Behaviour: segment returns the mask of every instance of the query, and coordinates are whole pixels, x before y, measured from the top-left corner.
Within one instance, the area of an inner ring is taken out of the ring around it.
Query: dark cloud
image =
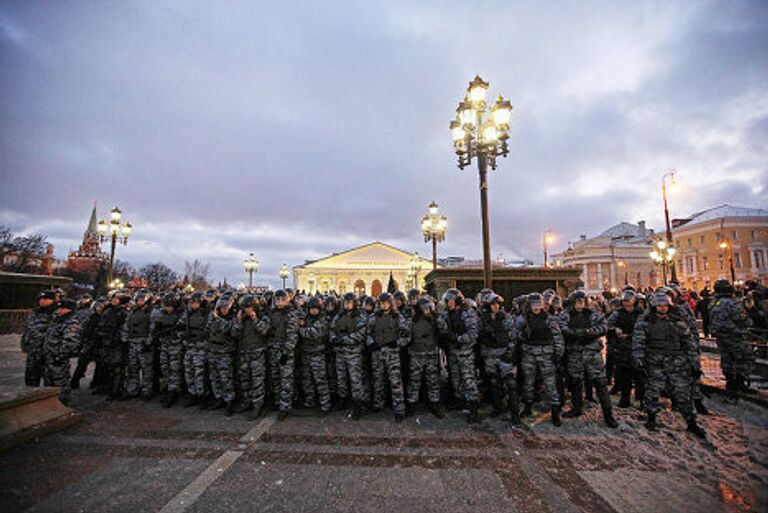
[[[558,246],[618,222],[646,219],[650,226],[661,226],[659,179],[664,169],[677,168],[686,193],[672,201],[678,217],[723,202],[757,206],[768,204],[765,133],[768,116],[768,9],[762,2],[578,4],[542,7],[535,3],[469,5],[464,2],[384,3],[374,6],[358,3],[217,4],[152,0],[128,3],[19,2],[0,6],[0,148],[2,176],[0,220],[25,230],[42,229],[56,242],[59,255],[77,244],[94,198],[106,209],[117,203],[136,226],[135,239],[121,254],[136,265],[160,259],[178,267],[193,257],[209,261],[217,278],[241,276],[240,261],[247,252],[256,251],[263,262],[260,272],[276,285],[278,268],[375,239],[426,253],[417,223],[434,198],[449,217],[449,233],[441,252],[477,258],[481,254],[477,172],[456,169],[447,126],[467,81],[478,71],[515,104],[510,154],[490,176],[493,254],[539,259],[541,234],[548,227],[558,232]]]

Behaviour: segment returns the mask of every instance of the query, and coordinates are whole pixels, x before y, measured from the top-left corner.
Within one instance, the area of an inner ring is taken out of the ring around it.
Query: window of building
[[[754,267],[758,269],[763,268],[764,266],[764,262],[763,260],[764,256],[762,251],[757,250],[753,252]]]
[[[675,241],[675,245],[677,249],[678,248],[680,247],[680,241],[679,239]]]
[[[702,266],[704,271],[708,270],[709,266],[708,265],[708,257],[702,257]]]
[[[687,245],[690,249],[692,246],[692,240],[693,239],[689,238],[687,240]]]
[[[694,273],[694,258],[692,257],[686,257],[685,264],[686,274],[691,275]],[[690,243],[690,238],[689,241]]]
[[[732,233],[732,238],[733,240],[737,240],[738,239],[738,235],[736,230],[733,230]]]
[[[705,236],[703,235],[701,235],[699,239],[700,241],[700,245],[704,245],[705,243]]]
[[[718,241],[719,242],[722,238],[722,233],[720,232],[716,232],[715,237],[716,235],[716,241]]]
[[[736,268],[741,268],[741,260],[740,255],[739,253],[735,253],[734,256],[734,264]]]
[[[721,258],[719,260],[719,269],[722,270],[724,269],[724,260],[725,259]]]
[[[756,234],[755,230],[751,230],[750,233],[750,240],[755,240],[756,238]]]

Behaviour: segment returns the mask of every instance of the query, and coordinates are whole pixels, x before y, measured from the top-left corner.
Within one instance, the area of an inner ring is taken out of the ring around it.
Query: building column
[[[596,264],[597,272],[596,270],[597,282],[596,289],[600,290],[601,292],[603,289],[603,274],[602,263],[598,262]]]
[[[585,288],[589,288],[589,279],[588,264],[586,263],[584,264],[583,265],[583,276],[584,286]]]
[[[610,288],[613,289],[618,289],[617,284],[617,272],[616,265],[615,261],[611,261],[610,264]]]

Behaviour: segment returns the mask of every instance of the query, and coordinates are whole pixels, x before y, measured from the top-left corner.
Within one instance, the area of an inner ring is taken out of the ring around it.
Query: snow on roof
[[[690,216],[690,220],[679,226],[689,226],[723,218],[734,217],[768,217],[768,210],[756,208],[742,207],[724,204],[699,212],[695,213]]]
[[[609,237],[613,238],[634,237],[639,236],[641,232],[641,229],[639,225],[625,222],[618,223],[620,224],[615,225],[601,233],[598,237]]]

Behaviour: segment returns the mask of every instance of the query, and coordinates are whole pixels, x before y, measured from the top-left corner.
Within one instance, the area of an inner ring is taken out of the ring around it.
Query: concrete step
[[[0,395],[0,452],[27,441],[60,430],[81,420],[82,414],[62,404],[58,398],[60,389],[55,386],[45,388],[23,388],[11,389],[5,388]]]

